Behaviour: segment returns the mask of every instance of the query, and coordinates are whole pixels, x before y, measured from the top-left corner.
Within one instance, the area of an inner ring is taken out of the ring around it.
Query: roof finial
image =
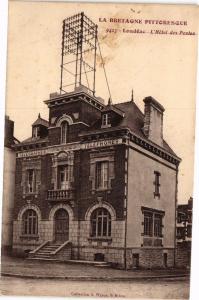
[[[109,97],[108,102],[109,107],[112,103],[111,97]]]
[[[38,114],[38,118],[41,118],[40,113]]]
[[[131,99],[131,101],[134,102],[134,93],[132,88]]]

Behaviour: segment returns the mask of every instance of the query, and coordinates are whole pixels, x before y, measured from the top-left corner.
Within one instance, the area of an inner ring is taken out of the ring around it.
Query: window
[[[154,236],[157,237],[162,237],[162,215],[156,214],[154,216]]]
[[[23,230],[22,230],[24,235],[34,235],[38,234],[38,220],[37,215],[35,211],[31,209],[27,209],[29,210],[26,210],[22,217],[23,223]]]
[[[110,237],[111,235],[111,218],[110,214],[106,209],[102,208],[98,209],[97,209],[92,213],[91,218],[91,236],[94,237],[102,237],[100,238],[106,237]]]
[[[153,230],[153,214],[149,212],[145,212],[144,215],[144,235],[147,236],[152,236]]]
[[[39,137],[40,133],[39,135],[40,132],[39,131],[40,128],[37,126],[33,128],[33,137]]]
[[[28,193],[32,193],[35,192],[35,185],[36,179],[35,181],[36,177],[35,179],[35,173],[34,169],[28,169],[27,172],[27,185]]]
[[[147,237],[160,238],[164,237],[163,236],[162,234],[163,222],[164,211],[159,211],[154,209],[146,208],[142,208],[144,216],[143,229],[143,235]]]
[[[111,125],[110,118],[110,113],[106,113],[102,115],[102,127],[109,127]]]
[[[67,141],[68,127],[68,123],[65,121],[64,120],[61,124],[61,143],[66,143]]]
[[[185,233],[185,227],[177,227],[177,238],[180,239],[185,239],[185,235],[186,231]]]
[[[155,187],[154,196],[156,196],[160,197],[160,178],[161,174],[159,172],[155,171],[154,170],[155,178],[154,185]]]
[[[58,185],[59,189],[63,190],[67,189],[69,180],[69,169],[67,165],[63,165],[58,167]]]
[[[101,161],[96,163],[96,189],[107,189],[108,187],[108,171],[109,165],[108,161]]]

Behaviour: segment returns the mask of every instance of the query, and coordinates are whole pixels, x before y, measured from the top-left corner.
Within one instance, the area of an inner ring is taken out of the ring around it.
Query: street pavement
[[[117,269],[110,268],[98,267],[91,265],[55,262],[26,260],[27,259],[8,257],[2,257],[1,271],[2,275],[11,276],[25,277],[30,278],[47,278],[45,279],[56,278],[74,280],[102,280],[111,281],[118,280],[122,281],[126,280],[147,279],[172,278],[176,278],[185,277],[189,278],[189,273],[187,270],[173,269],[149,270],[128,270],[128,271]]]
[[[2,295],[19,296],[51,296],[55,297],[60,296],[69,297],[71,296],[76,298],[81,297],[110,298],[116,298],[147,299],[189,299],[189,280],[183,278],[174,280],[162,279],[158,280],[123,281],[119,282],[93,281],[77,281],[50,279],[31,279],[11,277],[1,277],[1,291]]]

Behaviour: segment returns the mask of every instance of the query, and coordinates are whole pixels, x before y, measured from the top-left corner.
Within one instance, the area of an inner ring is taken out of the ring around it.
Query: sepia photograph
[[[84,2],[32,1],[9,0],[8,5],[7,49],[3,178],[1,252],[1,295],[6,296],[35,296],[150,299],[190,299],[190,284],[192,237],[194,164],[198,30],[198,5],[186,5]]]

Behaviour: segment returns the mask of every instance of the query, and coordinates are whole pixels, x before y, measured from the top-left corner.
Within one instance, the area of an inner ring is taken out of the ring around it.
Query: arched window
[[[106,237],[110,237],[111,235],[111,216],[107,209],[103,208],[99,208],[95,210],[94,210],[91,215],[91,236],[94,237],[102,237],[100,238]]]
[[[37,214],[33,209],[29,209],[25,211],[22,218],[23,224],[23,228],[22,230],[24,235],[34,235],[38,234],[38,219]]]
[[[61,124],[61,143],[66,143],[67,141],[68,128],[68,124],[67,121],[63,121]]]

